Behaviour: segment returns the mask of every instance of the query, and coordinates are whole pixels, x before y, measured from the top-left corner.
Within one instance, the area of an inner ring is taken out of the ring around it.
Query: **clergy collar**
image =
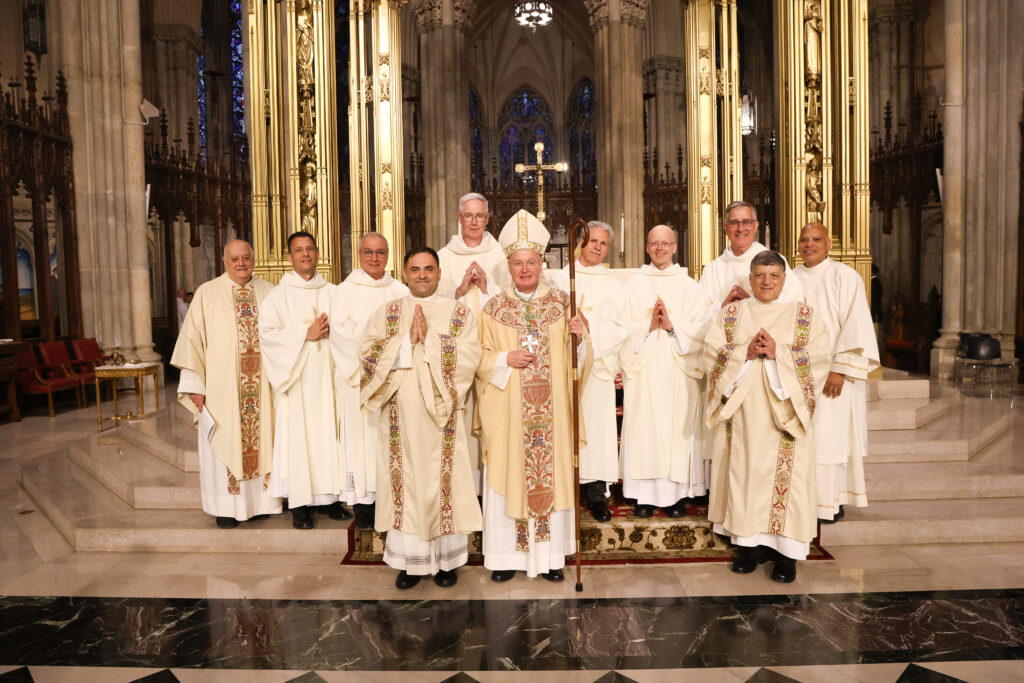
[[[758,253],[768,249],[764,245],[754,240],[748,249],[743,254],[738,256],[733,253],[731,245],[726,248],[721,257],[724,261],[743,262],[748,262]]]
[[[590,274],[606,274],[608,271],[608,266],[603,262],[593,266],[589,266],[583,265],[577,258],[576,263],[576,272],[580,272]],[[562,269],[568,273],[568,265]]]
[[[675,276],[681,274],[686,274],[686,269],[677,263],[674,263],[664,269],[659,269],[652,264],[644,264],[640,269],[641,273],[648,276]]]
[[[320,273],[315,273],[313,277],[309,280],[305,280],[293,270],[283,275],[281,279],[281,283],[292,287],[303,289],[318,289],[328,284]]]
[[[812,273],[816,273],[821,272],[827,270],[829,266],[833,263],[832,259],[830,257],[826,257],[825,259],[818,264],[814,266],[810,266],[802,265],[803,269],[807,272]]]
[[[449,250],[456,254],[463,255],[475,255],[494,250],[501,252],[501,248],[497,241],[491,233],[485,231],[482,237],[481,243],[475,247],[471,247],[466,245],[461,234],[457,234],[452,236],[447,246]]]
[[[391,274],[385,271],[384,275],[379,279],[375,279],[368,275],[363,269],[359,268],[352,271],[345,281],[351,280],[353,284],[372,287],[384,287],[389,285],[395,281]]]
[[[532,294],[523,293],[513,285],[509,286],[506,291],[511,293],[511,296],[520,298],[525,300],[528,299],[532,301],[537,300],[547,295],[551,288],[550,288],[542,278],[538,283],[537,287]]]

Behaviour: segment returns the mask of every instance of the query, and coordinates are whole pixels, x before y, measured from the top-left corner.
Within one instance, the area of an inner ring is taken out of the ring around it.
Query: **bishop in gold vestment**
[[[707,424],[714,429],[714,454],[708,517],[718,533],[727,534],[742,549],[732,568],[740,574],[755,570],[758,563],[776,558],[773,579],[786,583],[795,579],[795,561],[805,559],[816,530],[816,511],[813,415],[831,360],[828,332],[821,317],[807,304],[779,297],[786,277],[784,261],[775,252],[764,251],[753,258],[751,281],[754,297],[728,303],[717,315],[705,341],[705,361],[708,373]]]
[[[522,209],[503,228],[500,239],[508,255],[513,284],[487,302],[480,319],[483,356],[479,369],[479,427],[485,468],[483,553],[485,567],[493,571],[492,580],[507,581],[515,570],[525,570],[530,577],[540,574],[551,581],[562,581],[565,556],[575,551],[573,522],[574,488],[572,455],[571,356],[572,331],[584,337],[579,349],[584,377],[593,351],[581,317],[569,319],[569,295],[540,282],[541,257],[549,237],[541,222]]]

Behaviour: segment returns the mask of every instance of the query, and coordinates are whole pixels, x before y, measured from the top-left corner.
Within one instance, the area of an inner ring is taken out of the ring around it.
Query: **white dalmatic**
[[[448,244],[438,252],[441,277],[437,293],[444,297],[455,298],[456,291],[463,281],[467,269],[474,261],[484,270],[487,280],[486,292],[474,285],[458,300],[469,307],[475,317],[479,318],[481,309],[490,298],[501,292],[503,288],[511,283],[507,259],[500,245],[491,233],[484,232],[480,244],[474,247],[466,245],[461,234],[452,235]],[[478,496],[483,495],[481,450],[478,438],[470,433],[468,437],[469,454],[474,465],[476,491]],[[470,388],[466,404],[466,415],[471,425],[475,424],[477,410],[476,406],[478,387]]]
[[[625,288],[626,312],[623,319],[629,330],[620,352],[624,393],[624,412],[621,447],[623,494],[640,504],[668,507],[684,498],[702,495],[708,488],[703,458],[701,382],[704,372],[701,355],[712,308],[699,286],[680,265],[674,264],[663,270],[647,264],[627,282]],[[664,303],[673,327],[672,336],[664,329],[649,330],[654,307],[659,296]]]
[[[276,414],[271,490],[274,495],[287,498],[291,508],[309,505],[327,505],[339,500],[343,487],[343,469],[337,443],[341,426],[335,403],[334,372],[335,363],[329,337],[311,341],[306,339],[309,326],[323,313],[330,315],[334,287],[319,274],[306,281],[293,271],[286,274],[266,298],[259,319],[259,333],[264,363],[274,394]]]
[[[715,307],[715,313],[727,297],[733,286],[740,285],[748,294],[752,293],[750,283],[750,264],[756,254],[767,250],[766,246],[754,241],[745,253],[739,256],[733,254],[731,247],[727,247],[720,256],[704,267],[699,284],[701,288]],[[803,289],[799,278],[793,277],[787,261],[786,270],[787,276],[781,296],[796,301],[803,301]]]
[[[336,361],[336,407],[343,429],[338,442],[341,460],[344,464],[342,500],[349,505],[374,503],[376,489],[376,459],[378,440],[379,412],[362,412],[360,397],[360,373],[359,348],[371,317],[388,302],[406,296],[409,288],[385,272],[379,280],[373,278],[361,269],[355,269],[342,283],[335,287],[329,319],[331,330],[330,339]]]
[[[579,456],[580,483],[589,483],[595,481],[614,482],[618,480],[620,471],[617,442],[618,441],[615,394],[615,377],[619,370],[619,351],[628,329],[620,323],[625,311],[625,299],[622,287],[604,263],[594,266],[585,266],[576,261],[576,294],[578,310],[587,318],[594,354],[591,374],[581,393],[580,407],[588,438],[586,444],[581,446]],[[547,273],[551,285],[568,293],[570,289],[568,265],[563,269]]]
[[[822,519],[833,519],[840,505],[867,506],[867,499],[862,460],[867,454],[867,416],[866,381],[869,373],[879,366],[879,353],[863,281],[853,268],[827,258],[814,267],[799,266],[793,271],[802,282],[806,301],[825,324],[831,337],[832,351],[831,371],[843,375],[844,381],[840,396],[833,398],[820,395],[814,417],[814,441],[817,478],[817,516]]]

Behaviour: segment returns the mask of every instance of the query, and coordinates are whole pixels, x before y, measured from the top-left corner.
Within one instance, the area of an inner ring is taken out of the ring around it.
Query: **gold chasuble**
[[[361,396],[364,411],[381,413],[377,461],[378,490],[375,525],[378,531],[396,530],[417,536],[425,542],[448,534],[467,534],[482,529],[482,520],[473,479],[473,465],[468,452],[465,399],[474,377],[481,353],[475,317],[466,305],[436,295],[422,299],[409,296],[388,302],[370,320],[359,352],[362,361]],[[427,322],[427,342],[409,345],[409,333],[416,306],[420,305]]]
[[[505,498],[507,515],[516,520],[516,551],[529,552],[528,519],[533,518],[536,524],[535,540],[539,543],[550,540],[550,517],[553,512],[572,509],[574,502],[571,390],[572,374],[570,345],[573,339],[568,330],[569,295],[540,282],[532,297],[522,296],[511,287],[489,300],[483,309],[480,323],[483,357],[478,370],[478,422],[474,430],[481,438],[488,487]],[[510,374],[502,389],[492,383],[500,353],[528,348],[539,357],[525,368],[504,368]],[[588,333],[580,379],[580,391],[591,366],[592,351]],[[585,433],[581,418],[580,441],[585,444]]]
[[[714,454],[708,518],[737,539],[766,534],[808,543],[816,534],[815,468],[812,425],[813,413],[832,361],[828,331],[822,319],[806,304],[788,300],[763,303],[752,297],[729,305],[718,313],[705,341],[705,362],[708,372],[707,425],[714,429]],[[772,362],[761,357],[747,362],[747,346],[763,327],[776,342],[776,360]]]
[[[266,486],[272,461],[273,417],[270,387],[263,364],[257,326],[258,310],[274,285],[253,276],[245,286],[234,284],[226,273],[198,287],[180,331],[171,360],[171,365],[194,374],[195,387],[179,392],[179,402],[197,418],[198,412],[188,393],[204,393],[207,410],[217,424],[209,440],[213,452],[228,468],[228,493],[239,494],[239,481],[262,477]]]

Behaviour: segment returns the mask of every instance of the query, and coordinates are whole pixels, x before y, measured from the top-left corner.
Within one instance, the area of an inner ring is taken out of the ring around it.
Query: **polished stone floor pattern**
[[[1024,659],[1024,590],[968,591],[640,599],[357,601],[178,599],[149,598],[9,597],[0,599],[0,632],[5,664],[389,671],[394,670],[503,671],[597,669],[660,669],[940,661]]]
[[[394,572],[385,568],[342,566],[335,552],[77,552],[18,484],[18,466],[95,434],[95,407],[73,411],[64,406],[56,421],[34,412],[21,423],[0,425],[0,597],[0,663],[0,681],[213,681],[512,681],[528,677],[531,683],[613,681],[972,681],[1024,680],[1024,542],[873,544],[828,546],[835,561],[801,563],[796,583],[784,585],[770,581],[766,567],[747,577],[730,573],[728,564],[586,567],[583,593],[573,591],[572,571],[562,585],[517,576],[507,584],[493,584],[483,567],[466,567],[454,589],[442,589],[427,580],[409,592],[394,588]],[[985,467],[1024,472],[1024,410],[1017,404],[1008,436],[956,466],[968,473]],[[977,498],[977,505],[997,505],[1012,498]],[[929,438],[928,429],[905,433],[908,440]],[[921,515],[947,501],[921,501]],[[974,419],[966,410],[944,421]],[[955,513],[968,520],[971,509]],[[160,403],[174,399],[166,390]]]

